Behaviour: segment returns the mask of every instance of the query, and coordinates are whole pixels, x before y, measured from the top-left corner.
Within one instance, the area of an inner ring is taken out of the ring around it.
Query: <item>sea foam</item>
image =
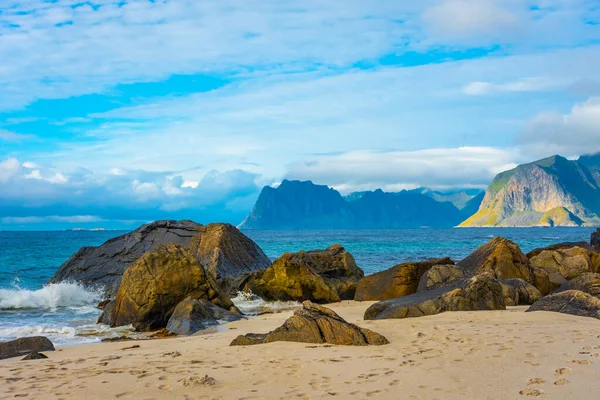
[[[72,307],[83,307],[97,304],[102,298],[102,292],[99,290],[91,290],[76,283],[59,283],[47,285],[38,290],[30,290],[17,288],[13,289],[0,289],[0,310],[36,309],[49,310],[53,311],[59,308]]]
[[[279,301],[269,302],[264,300],[251,292],[243,292],[239,291],[236,297],[231,299],[235,306],[243,313],[247,315],[257,315],[265,313],[274,313],[292,309],[296,309],[301,307],[300,303],[293,301]]]

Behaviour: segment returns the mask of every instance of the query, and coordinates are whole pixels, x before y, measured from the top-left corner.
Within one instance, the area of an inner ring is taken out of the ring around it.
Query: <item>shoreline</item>
[[[230,347],[229,343],[240,334],[267,332],[279,326],[291,315],[292,311],[263,315],[227,324],[225,331],[192,336],[152,340],[62,346],[55,351],[46,353],[48,360],[24,361],[13,359],[0,361],[0,397],[25,396],[29,399],[87,398],[152,399],[168,398],[211,399],[245,398],[250,399],[303,398],[357,398],[522,399],[541,394],[543,399],[594,398],[600,389],[600,322],[595,319],[548,312],[524,313],[525,307],[512,307],[504,311],[449,312],[427,317],[397,320],[363,321],[363,312],[374,302],[345,302],[327,305],[348,321],[380,333],[389,339],[390,345],[361,347],[318,345],[284,342],[245,347]]]

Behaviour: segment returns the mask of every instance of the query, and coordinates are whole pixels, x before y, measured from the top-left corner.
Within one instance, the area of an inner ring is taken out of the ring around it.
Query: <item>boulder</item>
[[[41,337],[30,337],[20,338],[12,341],[4,342],[0,342],[0,359],[10,358],[24,356],[34,352],[53,351],[55,350],[54,346],[48,338],[39,336]]]
[[[562,285],[556,292],[561,292],[569,290],[577,290],[582,291],[596,297],[600,298],[600,273],[585,273],[573,279]]]
[[[444,259],[435,259],[423,262],[412,262],[397,265],[389,269],[365,277],[359,281],[354,299],[357,301],[370,301],[385,300],[395,298],[412,294],[416,292],[422,275],[436,264],[453,264],[452,260],[446,258]]]
[[[222,323],[236,321],[242,319],[242,316],[238,313],[231,312],[215,305],[207,300],[203,299],[199,300],[192,297],[188,297],[178,304],[172,314],[167,324],[166,328],[169,332],[181,335],[191,335],[212,326],[216,326]]]
[[[187,297],[195,299],[205,299],[218,306],[236,313],[236,308],[228,297],[220,293],[214,280],[206,271],[191,251],[185,247],[171,244],[171,245],[159,247],[145,254],[125,271],[112,311],[108,313],[107,308],[111,307],[110,303],[105,306],[105,317],[100,317],[112,327],[132,324],[139,331],[151,331],[165,328],[176,306]]]
[[[447,264],[443,265],[435,265],[430,269],[424,273],[419,282],[417,291],[425,291],[449,286],[466,277],[464,270],[459,266],[452,264]]]
[[[581,247],[591,251],[593,251],[592,246],[588,243],[584,241],[578,242],[566,242],[555,244],[542,248],[537,248],[533,250],[526,254],[527,258],[530,259],[538,255],[543,251],[548,250],[558,250],[569,249],[575,247]]]
[[[265,271],[255,273],[247,279],[243,289],[246,291],[250,291],[266,300],[275,301],[304,301],[308,300],[318,303],[330,303],[353,299],[357,284],[364,275],[363,271],[357,266],[352,255],[339,245],[334,245],[325,250],[303,251],[296,253],[286,253],[279,258]]]
[[[540,291],[532,285],[518,278],[509,279],[500,281],[503,292],[505,305],[508,306],[531,305],[542,297],[542,295]]]
[[[182,221],[159,221],[144,225],[134,231],[112,239],[97,247],[83,247],[62,265],[49,282],[52,283],[71,281],[80,282],[87,286],[105,287],[107,298],[115,299],[124,271],[145,253],[163,245],[173,244],[189,246],[200,262],[212,273],[214,278],[234,275],[266,268],[270,265],[270,260],[255,243],[230,224],[211,224],[206,226],[186,220]]]
[[[570,290],[550,295],[542,298],[535,303],[527,310],[528,312],[541,311],[549,311],[600,319],[600,299],[589,294],[578,290]]]
[[[591,246],[594,251],[600,252],[600,229],[599,227],[596,231],[591,234],[591,238],[590,242]]]
[[[506,308],[501,284],[490,274],[476,276],[466,281],[461,281],[455,285],[430,290],[403,297],[378,302],[369,307],[364,314],[364,320],[397,319],[433,315],[448,311],[502,310]]]
[[[283,341],[322,344],[327,343],[337,345],[352,345],[357,346],[390,344],[386,338],[372,331],[357,326],[346,321],[330,309],[305,301],[302,309],[298,310],[280,327],[271,332],[264,334],[251,334],[239,336],[231,342],[231,346],[251,345]]]
[[[566,282],[579,276],[584,273],[590,272],[595,273],[600,272],[600,254],[591,251],[582,247],[567,248],[554,250],[546,250],[542,251],[537,255],[531,258],[530,262],[533,267],[546,270],[549,276],[550,282],[556,287],[566,283]]]
[[[548,294],[552,289],[557,287],[550,284],[545,273],[532,268],[529,259],[522,252],[516,243],[501,237],[496,237],[489,242],[481,246],[466,258],[457,264],[464,269],[467,274],[473,275],[477,275],[485,273],[491,273],[496,279],[500,280],[518,278],[533,285],[544,295]]]

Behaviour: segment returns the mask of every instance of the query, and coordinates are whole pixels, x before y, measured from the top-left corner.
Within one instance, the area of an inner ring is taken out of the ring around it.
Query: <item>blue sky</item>
[[[519,163],[557,153],[571,157],[600,150],[600,1],[581,0],[484,0],[362,1],[271,0],[81,1],[0,0],[0,215],[0,229],[36,229],[76,227],[132,227],[157,218],[188,218],[203,222],[223,220],[238,223],[250,209],[262,186],[276,184],[283,179],[310,179],[347,192],[381,187],[390,191],[424,185],[434,187],[485,187],[495,174]]]

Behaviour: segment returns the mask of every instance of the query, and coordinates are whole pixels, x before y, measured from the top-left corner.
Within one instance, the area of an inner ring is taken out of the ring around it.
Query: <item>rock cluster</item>
[[[270,260],[256,244],[234,227],[228,224],[211,224],[206,226],[190,221],[158,221],[143,226],[130,233],[111,239],[98,247],[83,247],[62,265],[50,281],[51,284],[66,281],[80,282],[88,286],[101,287],[106,289],[107,298],[114,299],[118,291],[121,280],[125,270],[147,252],[165,245],[174,244],[188,247],[197,258],[215,278],[230,276],[266,268],[270,265]]]
[[[421,292],[411,295],[383,301],[374,304],[367,309],[364,316],[364,320],[391,319],[398,319],[433,315],[448,311],[502,310],[506,308],[502,286],[499,281],[490,275],[486,274],[474,277],[466,281],[462,281],[455,285]]]
[[[361,279],[357,286],[356,292],[354,299],[358,301],[368,301],[385,300],[413,294],[417,291],[422,276],[433,267],[439,265],[454,265],[453,261],[448,258],[443,259],[435,259],[423,262],[417,262],[400,264],[384,271],[373,274]]]
[[[384,345],[389,343],[387,339],[378,333],[359,327],[346,321],[330,309],[305,301],[302,309],[298,310],[280,327],[271,332],[264,334],[249,334],[240,336],[233,340],[230,346],[240,346],[261,344],[282,341],[309,343],[327,343],[337,345],[351,345],[355,346],[376,345]]]
[[[216,305],[205,299],[196,299],[192,297],[188,297],[178,304],[174,310],[166,326],[166,331],[180,335],[191,335],[197,332],[219,324],[225,322],[230,322],[239,320],[243,318],[239,313],[226,310]]]

